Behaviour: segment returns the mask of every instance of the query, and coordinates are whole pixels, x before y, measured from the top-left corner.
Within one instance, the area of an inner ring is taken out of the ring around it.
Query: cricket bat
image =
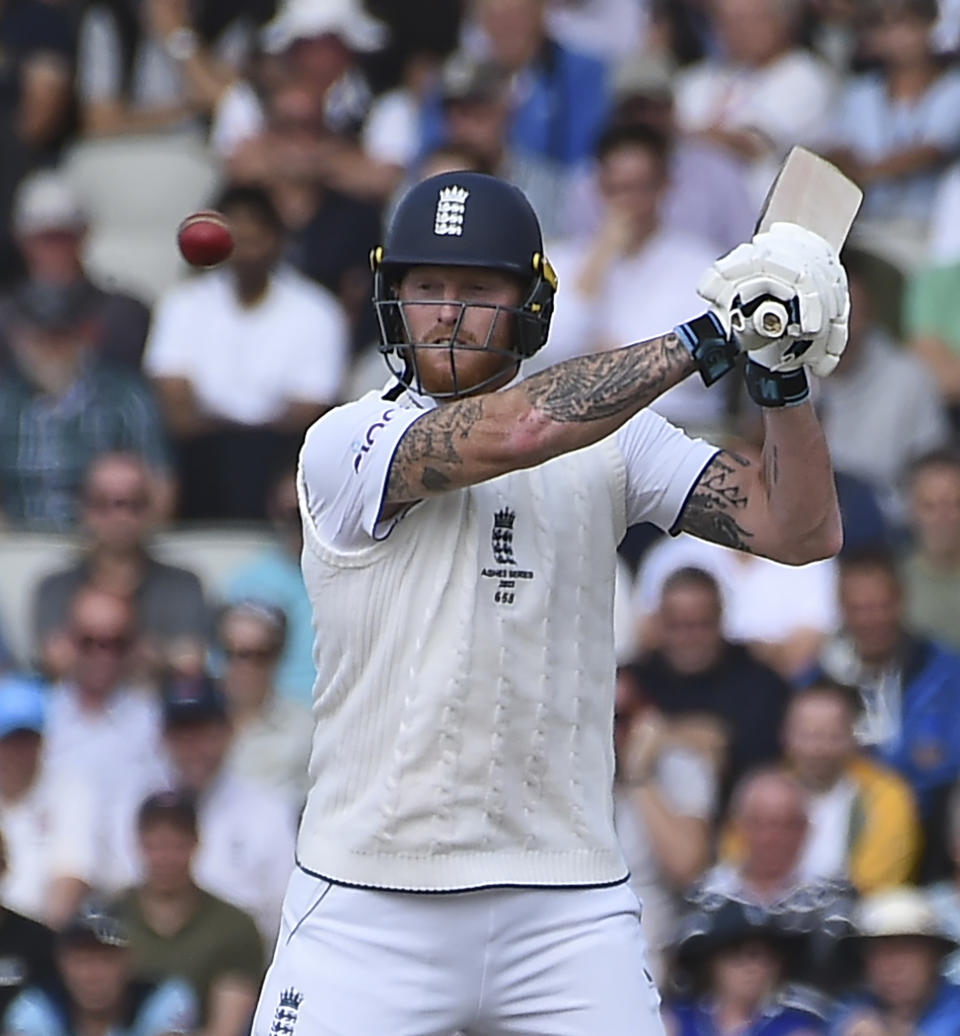
[[[806,148],[796,146],[790,151],[769,191],[756,228],[757,232],[768,230],[774,222],[787,222],[797,224],[820,235],[838,252],[846,240],[863,198],[863,191],[831,163]],[[786,304],[775,300],[766,300],[750,315],[754,331],[764,337],[777,338],[786,332],[791,321]]]

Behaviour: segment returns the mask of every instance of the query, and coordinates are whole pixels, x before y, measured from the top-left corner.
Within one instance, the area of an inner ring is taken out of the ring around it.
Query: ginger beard
[[[520,359],[512,350],[513,319],[507,309],[518,306],[521,300],[521,288],[513,277],[496,271],[462,267],[416,267],[407,271],[399,283],[397,296],[410,339],[414,346],[407,351],[422,392],[432,396],[451,398],[478,389],[493,390],[509,382],[516,374]]]

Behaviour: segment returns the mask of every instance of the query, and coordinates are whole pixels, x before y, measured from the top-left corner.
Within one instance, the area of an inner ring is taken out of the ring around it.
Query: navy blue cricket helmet
[[[374,276],[374,300],[381,336],[380,349],[391,371],[404,384],[420,390],[416,356],[420,344],[413,342],[397,287],[407,269],[422,265],[476,267],[514,275],[524,289],[518,307],[497,306],[513,320],[508,350],[492,346],[493,324],[482,348],[498,352],[517,363],[537,352],[547,340],[558,279],[544,254],[540,222],[526,197],[517,187],[494,176],[462,170],[433,176],[412,187],[399,203],[383,244],[370,254]],[[446,395],[456,396],[484,388],[485,382],[461,393],[456,388]],[[461,303],[461,321],[467,307],[483,303]]]

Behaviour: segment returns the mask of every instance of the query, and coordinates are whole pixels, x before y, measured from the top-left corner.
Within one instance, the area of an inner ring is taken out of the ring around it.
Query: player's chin
[[[498,364],[496,358],[483,348],[474,346],[459,347],[451,350],[447,343],[437,343],[416,347],[416,363],[422,388],[430,394],[439,395],[463,394],[472,390],[497,371]]]

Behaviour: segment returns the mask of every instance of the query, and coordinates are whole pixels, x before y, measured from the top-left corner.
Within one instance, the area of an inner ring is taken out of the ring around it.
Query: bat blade
[[[756,228],[758,232],[768,230],[775,222],[787,222],[799,225],[818,234],[839,252],[847,238],[863,198],[863,191],[831,163],[808,149],[797,146],[789,153],[769,191]],[[755,331],[763,337],[773,338],[780,337],[787,331],[789,320],[786,307],[781,303],[771,300],[766,302],[754,313],[752,321]]]
[[[795,223],[820,235],[838,252],[846,240],[863,198],[862,190],[827,160],[805,148],[797,146],[793,148],[785,160],[769,192],[757,226],[758,231],[767,230],[775,222]]]

